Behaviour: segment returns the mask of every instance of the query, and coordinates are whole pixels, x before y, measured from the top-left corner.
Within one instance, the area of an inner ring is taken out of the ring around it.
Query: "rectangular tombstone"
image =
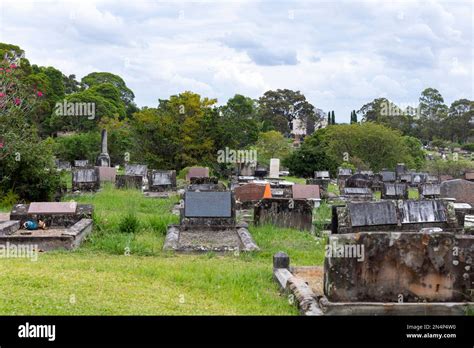
[[[141,190],[143,186],[143,176],[139,175],[116,175],[116,180],[115,184],[116,188],[121,189],[136,189]]]
[[[324,293],[331,302],[385,302],[392,303],[403,302],[407,303],[424,302],[460,302],[473,300],[471,291],[474,274],[470,269],[471,255],[474,248],[474,236],[457,235],[449,232],[420,233],[394,232],[362,232],[348,234],[330,235],[324,267]],[[455,246],[459,253],[452,253]]]
[[[457,202],[462,203],[468,203],[474,206],[474,183],[466,180],[460,179],[455,179],[453,180],[442,182],[440,190],[441,192],[441,197],[448,198],[455,198]]]
[[[72,167],[70,162],[66,161],[57,161],[57,166],[58,170],[70,171]]]
[[[407,184],[403,183],[383,183],[382,191],[381,196],[382,199],[408,199],[408,188]]]
[[[314,178],[317,179],[330,179],[330,176],[329,171],[315,171],[314,174]]]
[[[147,173],[148,169],[147,165],[139,164],[125,164],[125,175],[136,176],[141,176],[145,178],[147,177]]]
[[[172,170],[167,171],[159,170],[152,170],[148,172],[148,176],[149,190],[152,191],[157,191],[157,192],[169,190],[176,188],[176,171]]]
[[[426,183],[437,184],[439,183],[439,177],[435,175],[430,175],[429,173],[426,177]]]
[[[441,194],[441,189],[440,184],[433,184],[425,183],[427,184],[422,184],[419,188],[419,192],[423,197],[432,198],[436,198],[440,196]]]
[[[292,190],[293,198],[296,199],[320,199],[320,193],[319,186],[315,185],[309,185],[295,184],[292,186]]]
[[[370,188],[364,187],[345,187],[343,190],[344,195],[349,195],[347,196],[356,195],[372,195],[372,192]]]
[[[348,168],[339,168],[338,171],[338,176],[350,176],[354,173],[352,173],[352,169]]]
[[[425,173],[413,173],[411,174],[412,176],[411,183],[413,186],[417,186],[422,184],[426,182],[427,174]]]
[[[396,207],[394,203],[390,201],[382,201],[378,202],[371,202],[349,203],[348,206],[350,217],[352,227],[386,225],[395,225],[398,223]]]
[[[279,159],[274,158],[270,159],[270,164],[269,177],[272,178],[279,178],[280,166],[280,159]]]
[[[20,225],[30,219],[37,220],[41,220],[46,222],[47,227],[54,227],[58,226],[63,227],[68,227],[73,225],[83,218],[90,219],[92,218],[93,210],[93,206],[88,204],[78,204],[75,202],[34,202],[29,204],[20,204],[14,205],[10,213],[10,219],[20,221]]]
[[[268,199],[262,199],[254,206],[254,222],[256,225],[271,224],[280,227],[311,231],[313,227],[312,220],[313,204],[307,200],[303,200],[279,198],[272,198]]]
[[[428,223],[447,222],[446,209],[445,202],[441,201],[431,200],[426,200],[424,201],[404,201],[402,211],[402,224],[423,223]]]
[[[392,171],[381,171],[379,174],[381,175],[382,181],[383,182],[395,182],[396,180],[396,173]]]
[[[243,162],[245,163],[240,163],[236,164],[239,166],[239,175],[242,176],[254,176],[255,174],[256,167],[256,163],[252,162]]]
[[[87,167],[89,165],[89,161],[87,160],[75,160],[74,163],[74,167]]]
[[[247,202],[255,202],[263,198],[264,193],[265,189],[265,185],[256,184],[252,183],[249,183],[241,186],[236,187],[234,191],[236,200],[242,203]]]
[[[410,184],[411,182],[411,173],[404,173],[406,174],[401,174],[399,177],[399,181],[403,183],[407,183]]]
[[[306,179],[306,184],[309,185],[318,185],[320,188],[320,190],[327,191],[329,186],[330,180],[330,179],[317,178],[315,179]]]
[[[100,184],[99,173],[97,168],[74,168],[72,171],[72,189],[73,191],[77,190],[92,191],[98,190],[100,188]]]
[[[196,178],[209,177],[209,168],[205,167],[191,167],[188,172],[186,176],[186,180],[190,182],[191,178]]]
[[[75,214],[77,209],[77,202],[33,202],[29,204],[28,214]]]
[[[114,167],[110,167],[98,166],[94,168],[97,168],[99,174],[99,178],[100,182],[110,182],[114,183],[116,179],[116,177],[117,169]]]
[[[224,192],[199,192],[187,191],[185,194],[185,199],[184,216],[188,218],[199,218],[203,217],[208,218],[232,217],[232,195],[230,191]]]

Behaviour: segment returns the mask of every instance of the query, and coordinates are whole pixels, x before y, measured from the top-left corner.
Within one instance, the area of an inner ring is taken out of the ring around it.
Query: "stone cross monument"
[[[101,135],[102,135],[101,140],[101,152],[98,157],[97,160],[97,166],[106,167],[110,167],[110,157],[108,153],[107,146],[107,130],[103,128]]]

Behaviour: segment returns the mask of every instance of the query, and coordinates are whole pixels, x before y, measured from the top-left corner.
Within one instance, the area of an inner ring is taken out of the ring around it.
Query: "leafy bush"
[[[462,147],[463,150],[470,151],[474,152],[474,143],[467,143],[469,144],[464,144]]]
[[[75,134],[54,139],[54,153],[57,158],[66,161],[72,162],[79,159],[85,159],[89,160],[89,163],[94,163],[100,151],[101,137],[100,133],[98,132],[92,132]]]
[[[133,233],[137,232],[140,226],[140,222],[136,215],[133,213],[128,213],[128,214],[121,218],[120,222],[119,223],[119,231],[123,233]]]

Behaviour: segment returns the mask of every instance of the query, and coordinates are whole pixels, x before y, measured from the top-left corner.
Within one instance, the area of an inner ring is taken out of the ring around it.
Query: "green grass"
[[[262,250],[258,252],[220,255],[213,253],[187,255],[164,252],[162,248],[167,224],[178,222],[178,217],[170,213],[178,198],[162,199],[145,198],[139,191],[129,190],[122,191],[107,185],[100,193],[74,197],[66,197],[65,200],[74,199],[81,203],[92,203],[95,208],[95,230],[78,250],[71,252],[50,252],[40,254],[37,262],[26,259],[0,259],[0,315],[164,315],[294,315],[298,313],[294,305],[290,305],[285,296],[281,296],[276,283],[272,278],[272,255],[280,250],[290,254],[292,265],[313,265],[322,264],[324,257],[324,244],[309,233],[277,228],[268,225],[250,229],[255,240]],[[130,214],[138,218],[139,223],[135,233],[121,232],[120,226]]]
[[[291,176],[285,176],[287,177],[282,177],[280,178],[288,181],[293,182],[297,184],[306,184],[306,179],[302,178],[295,177]]]

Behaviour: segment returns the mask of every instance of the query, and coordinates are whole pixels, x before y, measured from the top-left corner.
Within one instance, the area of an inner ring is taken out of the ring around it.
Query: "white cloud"
[[[23,1],[3,0],[0,4],[0,41],[16,44],[25,49],[28,59],[34,64],[57,67],[66,74],[76,74],[79,78],[93,71],[108,71],[121,75],[135,93],[137,104],[155,106],[159,100],[188,89],[218,99],[221,104],[237,93],[257,98],[267,89],[288,88],[302,91],[315,106],[324,110],[335,110],[338,120],[348,122],[350,112],[377,97],[384,96],[401,103],[416,103],[422,89],[428,87],[438,88],[448,103],[463,97],[473,99],[472,7],[467,1],[340,1],[336,2],[318,1],[227,1],[171,2],[142,0],[130,1]]]

